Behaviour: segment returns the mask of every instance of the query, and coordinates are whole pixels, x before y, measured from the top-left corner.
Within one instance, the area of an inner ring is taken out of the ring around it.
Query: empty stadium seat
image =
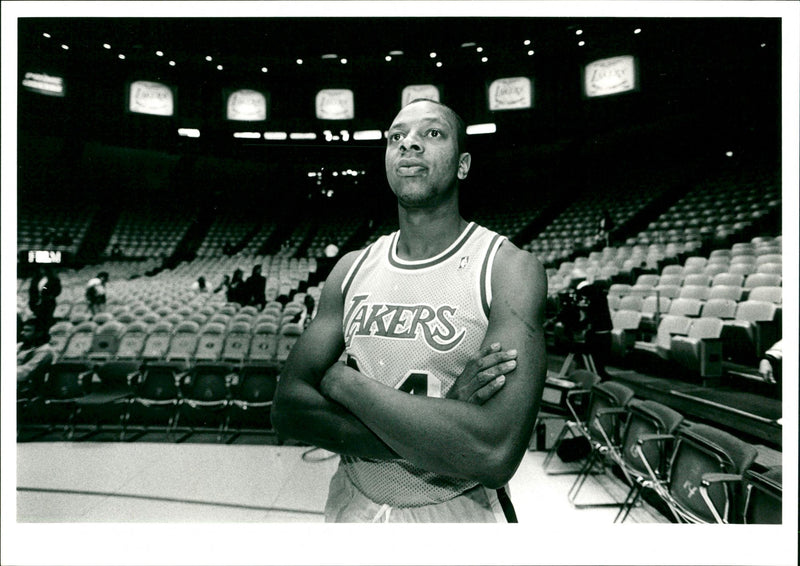
[[[692,319],[682,316],[671,315],[667,314],[662,317],[657,330],[654,342],[636,341],[634,345],[634,350],[655,354],[661,358],[666,360],[670,360],[670,350],[672,337],[675,335],[688,335],[692,323]]]
[[[704,316],[693,320],[687,336],[676,335],[671,337],[670,352],[671,359],[694,375],[706,378],[718,377],[722,375],[722,347],[721,336],[724,323],[722,319]]]
[[[247,322],[239,322],[237,323],[232,323],[225,337],[223,349],[220,357],[224,361],[229,361],[243,363],[247,358],[249,351],[252,337],[250,324]]]
[[[694,317],[699,317],[703,303],[701,300],[694,298],[679,298],[672,299],[668,313],[668,314],[681,316]]]
[[[112,319],[97,328],[93,337],[92,343],[87,353],[87,357],[93,360],[108,360],[115,356],[119,346],[119,342],[126,327],[121,323]]]
[[[722,335],[724,356],[729,360],[739,364],[756,367],[765,351],[781,337],[779,322],[776,318],[777,307],[772,303],[748,300],[738,304],[734,320],[726,320]]]
[[[283,325],[280,330],[280,334],[277,347],[276,358],[279,362],[285,362],[296,342],[302,333],[303,331],[303,326],[299,323],[288,322]]]
[[[219,323],[209,323],[200,330],[197,346],[194,356],[195,361],[200,362],[207,362],[218,361],[221,355],[225,338],[226,327]]]
[[[248,359],[251,362],[260,362],[262,363],[274,361],[277,352],[278,340],[278,326],[274,323],[266,322],[258,325],[254,330]]]

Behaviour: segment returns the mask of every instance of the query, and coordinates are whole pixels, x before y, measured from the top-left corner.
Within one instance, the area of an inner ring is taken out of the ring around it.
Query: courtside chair
[[[63,426],[63,434],[66,439],[71,439],[74,433],[74,420],[76,412],[76,401],[85,395],[85,382],[92,374],[91,365],[84,360],[60,361],[51,365],[42,384],[41,395],[33,400],[26,416],[26,420],[35,428],[43,429],[43,435],[51,432],[58,426]]]
[[[704,477],[708,474],[729,474],[742,476],[752,465],[757,455],[755,447],[731,434],[709,425],[684,421],[685,425],[678,428],[673,438],[675,443],[666,480],[660,480],[654,473],[656,462],[649,461],[645,448],[649,442],[659,442],[667,439],[670,435],[652,435],[640,439],[643,457],[652,473],[650,477],[655,492],[670,510],[676,522],[691,523],[742,522],[738,515],[743,495],[741,487],[733,483],[717,482],[708,485],[705,494],[702,490]]]
[[[577,473],[574,469],[555,471],[550,469],[550,465],[561,444],[568,438],[584,437],[591,444],[594,437],[599,434],[597,426],[604,427],[610,432],[612,439],[616,437],[617,416],[611,415],[602,415],[598,418],[601,410],[624,408],[633,396],[633,391],[625,385],[613,382],[601,382],[592,386],[588,402],[585,406],[585,418],[583,418],[576,407],[571,395],[567,395],[566,403],[571,415],[571,419],[567,421],[545,459],[543,466],[546,473],[550,475]],[[584,395],[580,391],[574,395]]]
[[[744,523],[751,524],[782,524],[782,466],[778,465],[762,473],[751,470],[746,471],[743,478],[745,487],[745,500],[743,514]]]
[[[94,366],[92,373],[84,383],[85,394],[75,400],[76,409],[74,419],[76,427],[88,424],[93,425],[88,432],[77,440],[83,440],[101,432],[104,425],[111,425],[116,427],[122,440],[122,431],[128,403],[134,394],[132,379],[140,367],[140,361],[136,359],[119,360],[115,359]]]
[[[579,503],[577,499],[582,487],[589,475],[596,473],[604,473],[608,462],[621,458],[619,454],[621,435],[625,421],[627,406],[633,398],[634,392],[628,387],[616,382],[602,382],[592,388],[593,395],[584,430],[590,445],[590,452],[576,478],[568,492],[568,501],[577,508],[615,506],[619,503]]]
[[[225,442],[232,443],[242,434],[276,434],[270,420],[271,411],[278,382],[278,369],[272,365],[256,364],[245,364],[234,379],[231,388],[231,399],[229,405],[229,430],[235,431]]]
[[[181,379],[181,392],[174,424],[176,430],[181,428],[181,424],[189,430],[176,441],[180,442],[198,430],[217,429],[217,440],[221,441],[226,433],[228,425],[228,416],[227,411],[230,397],[229,386],[234,377],[232,365],[197,363],[184,374]]]
[[[150,362],[142,365],[138,371],[128,376],[128,382],[133,388],[133,395],[127,405],[120,436],[121,440],[134,440],[146,434],[151,427],[156,426],[165,431],[169,438],[173,434],[178,405],[181,397],[180,383],[185,374],[175,364],[158,362]],[[138,428],[138,433],[130,438],[126,437],[127,431],[133,427]]]
[[[544,433],[546,434],[547,422],[552,421],[561,421],[565,418],[576,418],[580,420],[585,418],[585,411],[592,387],[601,381],[600,376],[588,370],[582,369],[574,369],[565,376],[561,377],[548,376],[543,391],[540,409],[534,430],[539,431],[539,426],[544,427]],[[541,443],[541,437],[532,439],[536,441],[536,445],[529,444],[529,450],[546,450],[546,438]],[[571,406],[567,405],[567,399],[571,401]]]
[[[631,488],[622,503],[614,522],[624,522],[631,510],[638,502],[645,489],[653,489],[652,476],[659,482],[665,482],[668,466],[668,457],[672,451],[672,441],[649,442],[645,447],[639,443],[640,439],[650,435],[672,435],[683,422],[683,415],[671,408],[655,401],[632,399],[627,406],[628,413],[623,434],[620,450],[614,454],[621,457],[617,462]],[[649,462],[656,467],[648,469]]]

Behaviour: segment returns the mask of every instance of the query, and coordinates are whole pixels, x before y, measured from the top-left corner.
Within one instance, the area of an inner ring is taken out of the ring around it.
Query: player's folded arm
[[[321,394],[318,387],[324,373],[339,357],[343,350],[341,282],[354,258],[354,254],[348,254],[337,263],[327,280],[321,295],[319,308],[315,318],[299,338],[282,369],[271,416],[273,426],[281,436],[294,439],[339,453],[368,458],[389,459],[398,457],[376,435],[343,406],[328,399]]]
[[[410,395],[370,380],[348,368],[339,367],[331,383],[323,383],[323,390],[330,386],[328,393],[354,413],[388,445],[402,457],[429,471],[476,480],[489,487],[498,487],[507,483],[519,465],[531,434],[546,372],[546,356],[542,326],[547,279],[541,266],[531,255],[504,244],[496,259],[492,278],[493,300],[485,344],[499,342],[504,349],[518,349],[517,368],[508,373],[505,386],[482,406],[459,401]]]

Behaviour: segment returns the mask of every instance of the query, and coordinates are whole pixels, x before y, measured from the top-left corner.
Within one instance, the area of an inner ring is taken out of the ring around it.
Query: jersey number
[[[441,397],[441,380],[437,377],[428,372],[416,370],[410,370],[395,388],[410,394],[432,397]]]

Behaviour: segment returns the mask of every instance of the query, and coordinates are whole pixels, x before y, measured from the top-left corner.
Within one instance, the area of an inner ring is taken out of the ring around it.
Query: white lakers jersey
[[[477,354],[486,332],[491,301],[491,273],[494,257],[504,237],[471,222],[454,243],[435,257],[418,261],[409,261],[399,258],[396,251],[399,232],[384,236],[361,252],[343,281],[344,311],[343,329],[348,362],[368,377],[411,394],[444,397],[471,358]],[[369,460],[344,456],[342,465],[353,483],[368,497],[378,503],[399,507],[419,506],[446,501],[475,486],[476,482],[427,472],[404,460],[385,461]]]

